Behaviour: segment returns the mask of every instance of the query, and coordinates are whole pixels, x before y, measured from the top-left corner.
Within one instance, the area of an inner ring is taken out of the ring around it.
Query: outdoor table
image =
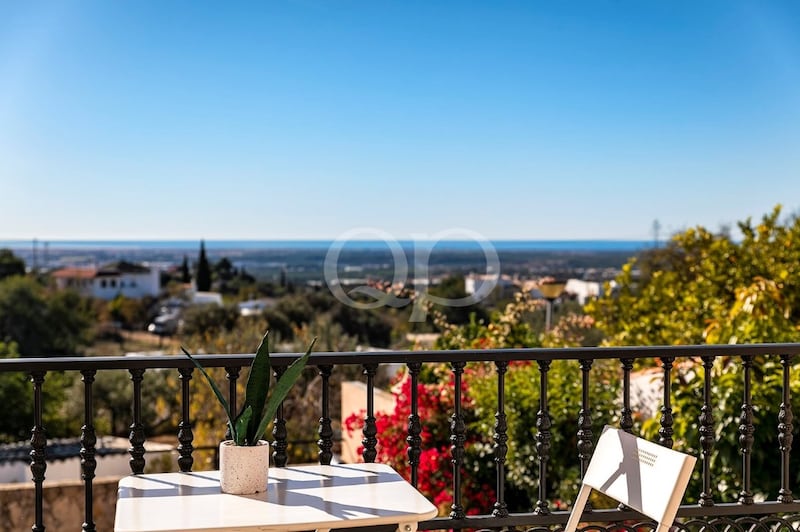
[[[263,531],[294,531],[311,530],[326,531],[332,529],[392,524],[397,526],[399,532],[415,532],[419,521],[430,519],[437,514],[436,508],[389,466],[381,464],[350,464],[346,465],[311,465],[269,469],[268,490],[252,495],[221,494],[218,471],[134,475],[123,478],[119,484],[114,532]]]

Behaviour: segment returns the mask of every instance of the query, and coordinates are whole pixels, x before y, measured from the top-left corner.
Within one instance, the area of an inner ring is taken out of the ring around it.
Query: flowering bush
[[[448,515],[453,499],[453,472],[449,437],[450,415],[454,410],[454,377],[447,366],[441,365],[423,370],[417,387],[418,399],[418,410],[421,426],[421,452],[418,469],[418,489],[439,508],[440,515]],[[378,437],[377,461],[390,464],[403,476],[410,480],[411,470],[407,455],[408,445],[406,441],[408,420],[411,413],[411,379],[404,374],[394,386],[395,406],[393,412],[375,414]],[[462,468],[462,500],[466,513],[471,515],[489,512],[495,500],[491,462],[491,457],[482,456],[476,452],[480,438],[474,433],[468,433],[465,445],[465,462]],[[474,405],[469,393],[469,382],[472,372],[467,369],[462,380],[462,408],[468,425],[474,420]],[[345,429],[351,434],[363,429],[364,412],[350,416],[345,422]]]

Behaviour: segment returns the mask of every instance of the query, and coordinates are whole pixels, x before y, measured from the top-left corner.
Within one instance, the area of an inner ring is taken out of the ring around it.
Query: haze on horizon
[[[787,215],[800,208],[800,4],[791,0],[678,2],[599,1],[571,3],[510,1],[505,3],[302,1],[225,5],[151,1],[132,3],[68,0],[3,4],[0,13],[0,240],[333,239],[358,228],[373,228],[401,241],[461,227],[490,239],[650,239],[656,218],[663,236],[699,223],[713,229],[750,216],[759,217],[781,202]]]

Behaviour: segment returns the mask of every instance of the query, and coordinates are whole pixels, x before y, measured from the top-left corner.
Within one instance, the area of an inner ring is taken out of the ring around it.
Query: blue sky
[[[788,213],[800,208],[800,3],[793,1],[404,2],[316,0],[224,4],[206,2],[6,1],[0,8],[0,239],[326,239],[360,228],[374,228],[401,240],[460,227],[495,239],[650,239],[653,220],[659,219],[664,234],[700,224],[714,229],[749,216],[759,217],[780,202]]]

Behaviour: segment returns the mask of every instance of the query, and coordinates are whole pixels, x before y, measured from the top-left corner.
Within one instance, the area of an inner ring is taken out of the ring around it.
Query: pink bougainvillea
[[[418,489],[438,507],[441,515],[449,514],[453,498],[453,470],[450,438],[450,417],[454,411],[454,377],[443,365],[438,372],[440,377],[436,383],[417,383],[418,409],[421,428],[421,450],[418,468]],[[407,437],[408,421],[411,411],[411,379],[405,374],[393,388],[395,404],[392,412],[375,414],[378,441],[376,461],[392,465],[408,481],[411,477],[411,468],[409,462]],[[491,471],[479,472],[468,463],[461,467],[462,489],[462,503],[467,514],[473,515],[490,512],[495,500],[495,489],[479,479],[491,475]],[[470,375],[474,375],[474,369],[467,368],[461,386],[461,402],[466,416],[475,408],[469,395],[467,382]],[[364,411],[345,419],[345,429],[351,434],[361,431],[364,425]],[[481,440],[468,431],[465,444],[466,462],[470,462],[473,446]]]

